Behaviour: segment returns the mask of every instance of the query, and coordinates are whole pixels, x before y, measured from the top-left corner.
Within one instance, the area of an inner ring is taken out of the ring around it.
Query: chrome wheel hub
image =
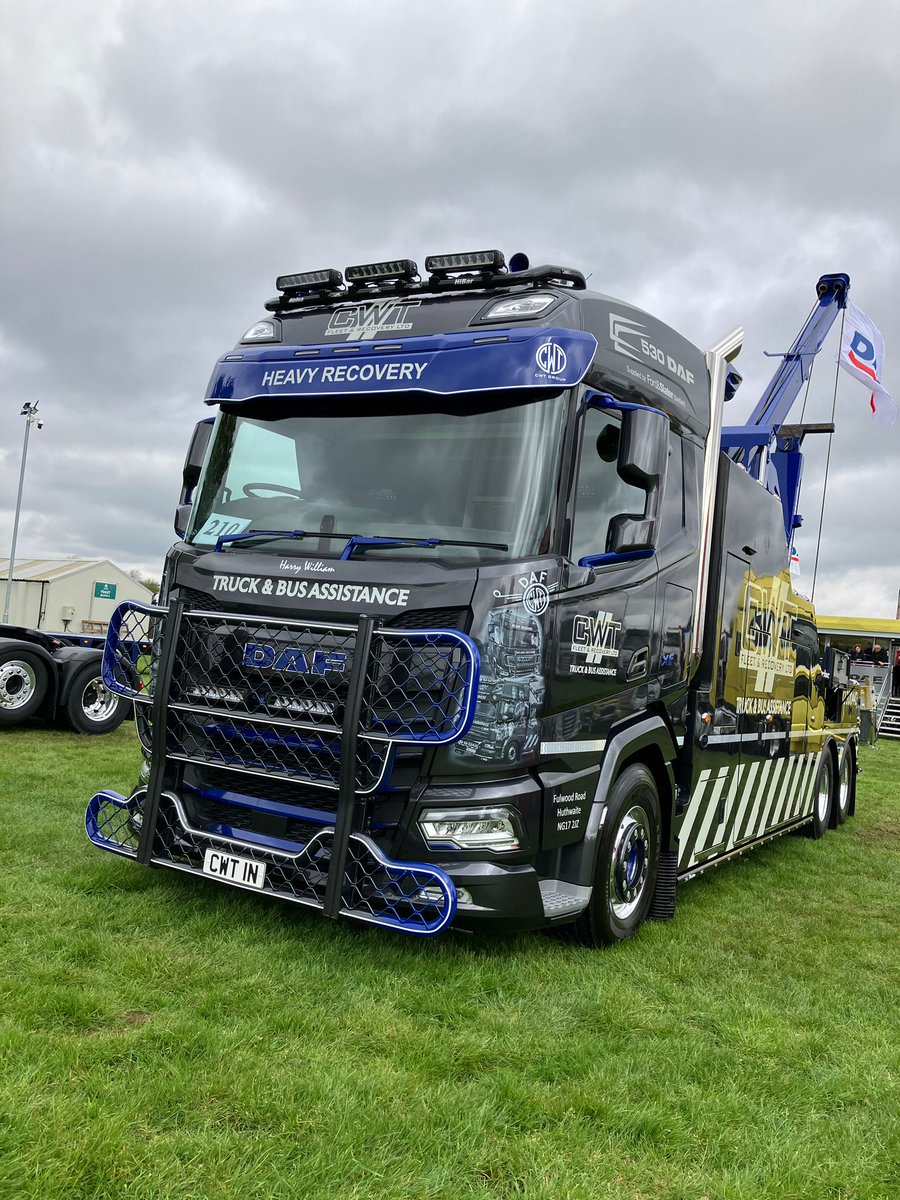
[[[82,711],[87,719],[93,722],[103,722],[113,714],[118,703],[118,697],[107,689],[100,678],[96,677],[88,682],[82,691],[81,700]]]
[[[26,662],[13,660],[0,665],[0,708],[9,711],[13,711],[23,708],[32,698],[36,688],[36,674],[32,666]]]
[[[616,832],[610,866],[609,895],[611,911],[619,919],[626,919],[634,912],[640,903],[645,889],[649,867],[650,841],[648,832],[649,820],[646,812],[642,806],[634,805],[623,816]]]
[[[845,814],[849,811],[851,788],[850,756],[848,751],[845,754],[841,765],[838,786],[838,804],[840,812]]]
[[[817,817],[822,824],[827,820],[829,802],[831,790],[831,771],[826,759],[826,765],[824,765],[819,778],[816,802]]]

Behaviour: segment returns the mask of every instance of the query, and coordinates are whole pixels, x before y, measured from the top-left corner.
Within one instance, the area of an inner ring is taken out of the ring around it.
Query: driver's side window
[[[574,562],[585,556],[601,554],[607,551],[607,537],[610,519],[621,513],[643,514],[646,496],[643,490],[624,481],[618,474],[617,464],[622,421],[618,413],[591,408],[585,413],[581,449],[579,458],[571,557]]]
[[[297,461],[297,448],[294,439],[275,432],[272,428],[246,421],[239,427],[224,483],[225,499],[236,499],[242,497],[245,483],[255,483],[261,485],[263,492],[265,484],[280,485],[299,491],[301,486]]]

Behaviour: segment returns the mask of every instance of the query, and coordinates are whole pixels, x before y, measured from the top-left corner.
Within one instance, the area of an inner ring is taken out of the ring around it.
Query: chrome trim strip
[[[692,655],[695,661],[701,657],[703,646],[703,614],[706,603],[712,545],[712,539],[719,456],[721,452],[721,436],[727,363],[740,351],[743,341],[743,330],[739,326],[707,352],[705,357],[710,376],[710,425],[705,448],[703,485],[702,492],[698,575],[693,617]]]
[[[546,754],[599,752],[605,750],[607,743],[607,739],[594,739],[596,740],[545,742],[540,744],[540,754]]]
[[[308,722],[272,717],[265,713],[258,714],[215,709],[211,707],[195,706],[182,702],[171,702],[168,706],[170,710],[233,720],[237,720],[269,725],[296,730],[300,729],[315,732],[341,735],[341,729],[337,726],[314,725]]]

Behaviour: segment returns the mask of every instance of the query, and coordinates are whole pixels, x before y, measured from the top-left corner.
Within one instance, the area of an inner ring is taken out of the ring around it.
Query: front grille
[[[296,807],[307,807],[333,814],[337,811],[337,797],[335,793],[295,781],[280,778],[272,775],[254,778],[251,785],[241,782],[233,772],[212,767],[195,770],[187,776],[189,784],[200,791],[211,791],[248,793],[254,797]]]
[[[381,628],[373,630],[367,658],[358,671],[361,693],[354,713],[348,716],[347,707],[357,648],[357,626],[224,613],[184,612],[178,618],[128,602],[114,614],[104,658],[104,681],[115,693],[152,702],[161,671],[171,672],[166,700],[166,754],[170,759],[207,767],[273,777],[314,788],[339,790],[344,729],[350,721],[357,732],[353,785],[357,794],[371,794],[386,778],[394,744],[446,744],[460,739],[471,724],[478,682],[478,652],[467,635],[450,630]],[[152,656],[134,657],[135,638],[145,636],[150,624],[157,633]],[[167,667],[162,665],[163,630],[175,642]],[[142,737],[149,736],[142,717]]]
[[[188,793],[185,797],[185,810],[191,825],[204,831],[227,836],[249,835],[251,841],[255,834],[294,843],[299,846],[304,846],[317,834],[334,822],[322,822],[272,813],[237,804],[225,802],[200,795]]]
[[[284,726],[274,727],[264,721],[234,714],[203,714],[172,709],[168,719],[167,754],[174,759],[246,771],[254,774],[275,775],[324,788],[338,789],[341,745],[340,730],[312,731]],[[384,774],[389,754],[388,745],[370,743],[359,739],[357,756],[357,791],[367,793],[376,789]]]
[[[448,629],[465,631],[468,623],[468,614],[466,609],[456,608],[439,608],[435,609],[406,610],[384,622],[388,628],[420,629]]]

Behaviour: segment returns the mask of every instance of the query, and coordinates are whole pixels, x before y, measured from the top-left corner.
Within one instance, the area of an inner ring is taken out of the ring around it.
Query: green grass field
[[[91,848],[83,832],[84,803],[100,785],[130,790],[139,762],[132,726],[93,740],[34,726],[0,734],[0,948],[0,1197],[107,1198],[513,1198],[733,1199],[900,1198],[900,936],[900,743],[863,751],[857,818],[819,843],[785,837],[682,888],[675,922],[647,925],[634,941],[607,952],[589,952],[540,935],[487,939],[450,935],[431,943],[345,925],[211,883],[140,867]]]

